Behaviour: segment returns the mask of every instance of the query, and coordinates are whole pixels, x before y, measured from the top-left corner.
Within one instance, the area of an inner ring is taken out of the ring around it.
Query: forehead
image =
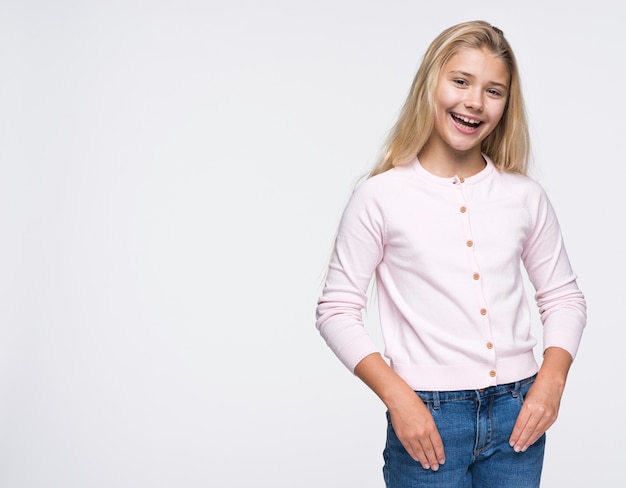
[[[507,64],[494,53],[488,49],[484,48],[481,49],[469,48],[457,50],[444,64],[441,73],[442,76],[457,71],[479,77],[491,78],[495,81],[504,84],[508,84],[510,73]]]

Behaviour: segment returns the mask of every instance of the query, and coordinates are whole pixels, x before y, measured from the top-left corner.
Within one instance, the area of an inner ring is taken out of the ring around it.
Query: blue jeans
[[[479,390],[436,392],[416,392],[428,407],[435,421],[443,442],[446,458],[445,464],[441,465],[437,471],[423,469],[420,463],[411,458],[396,436],[387,411],[388,424],[386,445],[383,455],[385,462],[383,472],[387,488],[539,488],[543,463],[545,442],[545,434],[525,452],[516,453],[509,444],[509,439],[526,394],[534,381],[534,376],[525,380]]]

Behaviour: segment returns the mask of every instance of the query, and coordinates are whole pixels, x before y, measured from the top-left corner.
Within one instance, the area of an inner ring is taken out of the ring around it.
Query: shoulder
[[[521,197],[533,199],[537,198],[541,199],[546,198],[546,192],[539,182],[529,176],[518,173],[511,172],[500,170],[495,170],[494,175],[495,179],[498,180],[505,190]]]
[[[361,220],[365,219],[371,223],[376,222],[385,222],[389,216],[404,212],[402,202],[406,200],[407,191],[413,184],[414,175],[411,174],[411,168],[405,167],[397,167],[363,180],[356,186],[351,195],[344,211],[344,220],[354,219]]]
[[[368,178],[361,182],[355,189],[353,193],[353,199],[363,199],[388,202],[394,199],[397,195],[402,193],[408,188],[412,186],[412,182],[414,175],[411,168],[406,166],[399,166]]]
[[[547,193],[541,184],[536,180],[529,176],[516,173],[502,171],[498,171],[497,177],[501,184],[501,194],[508,195],[507,199],[513,199],[514,204],[523,208],[530,224],[532,225],[552,219],[556,218],[553,206]]]

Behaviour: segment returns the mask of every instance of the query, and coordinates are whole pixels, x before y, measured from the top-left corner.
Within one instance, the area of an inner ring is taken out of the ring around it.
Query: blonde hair
[[[526,174],[530,155],[530,144],[528,127],[518,68],[514,54],[502,31],[484,21],[472,21],[455,25],[445,30],[434,39],[425,53],[397,122],[392,129],[383,148],[382,154],[369,176],[373,176],[413,160],[422,149],[430,137],[434,126],[435,104],[434,96],[440,74],[444,65],[454,54],[463,49],[488,49],[507,66],[510,76],[510,83],[508,99],[502,118],[496,127],[482,143],[481,149],[493,162],[496,167],[502,170]]]

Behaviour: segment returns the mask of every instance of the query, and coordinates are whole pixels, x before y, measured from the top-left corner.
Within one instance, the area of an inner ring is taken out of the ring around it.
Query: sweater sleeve
[[[384,225],[381,211],[371,193],[368,180],[353,193],[342,215],[329,265],[325,285],[318,302],[316,313],[316,327],[328,345],[347,368],[353,372],[355,367],[366,356],[379,350],[363,326],[362,313],[367,304],[367,291],[376,268],[383,256],[383,244]]]
[[[586,301],[577,284],[577,277],[573,271],[568,258],[556,214],[544,190],[537,185],[537,192],[529,206],[531,229],[524,246],[522,258],[530,280],[536,291],[535,297],[543,327],[543,350],[553,346],[560,347],[566,350],[575,358],[586,322]]]

